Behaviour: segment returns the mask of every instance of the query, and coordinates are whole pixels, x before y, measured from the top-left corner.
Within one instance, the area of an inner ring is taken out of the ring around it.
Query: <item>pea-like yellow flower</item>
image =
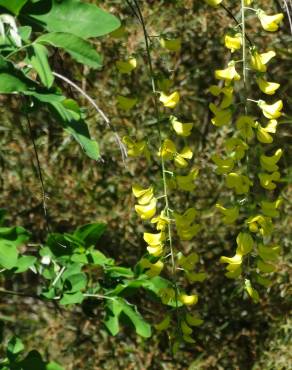
[[[226,69],[220,70],[216,70],[215,73],[215,78],[217,79],[224,80],[228,83],[229,83],[234,80],[235,81],[241,80],[239,79],[241,78],[240,76],[237,72],[235,68],[235,63],[236,62],[232,61],[228,63],[228,67]]]
[[[253,0],[244,0],[244,5],[246,6],[250,6],[252,4]]]
[[[136,58],[130,58],[129,60],[125,61],[118,61],[116,62],[116,66],[118,70],[121,74],[128,74],[132,72],[137,66],[137,62]]]
[[[153,198],[150,202],[149,204],[143,205],[135,205],[135,209],[138,214],[141,218],[142,220],[146,220],[150,219],[155,215],[156,211],[156,206],[157,202],[156,198]]]
[[[169,39],[160,38],[160,44],[163,48],[173,52],[177,52],[181,50],[181,38]]]
[[[207,4],[213,7],[217,7],[223,0],[204,0]]]
[[[266,144],[272,143],[273,142],[273,138],[271,134],[275,134],[278,123],[274,118],[267,123],[266,127],[262,127],[259,122],[256,122],[257,138],[259,142]]]
[[[170,315],[166,315],[166,317],[159,323],[154,325],[155,329],[158,331],[162,331],[168,329],[170,325],[171,320],[171,316]]]
[[[154,256],[157,257],[161,256],[163,252],[163,245],[158,245],[154,246],[147,246],[147,248],[146,248],[149,254]]]
[[[240,115],[236,121],[236,126],[239,131],[240,134],[243,138],[248,140],[253,138],[254,134],[253,129],[256,125],[255,121],[254,121],[253,117],[245,115]]]
[[[238,174],[234,172],[232,172],[227,175],[226,180],[226,185],[227,187],[232,189],[233,187],[235,190],[236,194],[243,194],[248,193],[251,185],[253,185],[252,181],[247,177],[248,176]]]
[[[220,258],[220,262],[222,263],[226,263],[229,265],[228,268],[229,271],[234,271],[238,269],[242,263],[242,255],[240,254],[236,254],[232,257],[221,256]]]
[[[128,155],[131,157],[138,157],[142,155],[144,155],[149,162],[150,159],[150,152],[147,145],[146,141],[142,140],[143,141],[136,142],[131,138],[128,136],[124,136],[122,140],[123,142],[127,147]]]
[[[185,270],[190,271],[194,269],[196,264],[199,262],[199,257],[197,253],[193,252],[194,253],[190,253],[188,256],[184,256],[182,253],[179,257],[178,261],[178,265],[182,267]]]
[[[283,201],[283,200],[280,198],[273,202],[263,201],[260,203],[263,215],[267,216],[268,217],[279,217],[280,213],[278,210]]]
[[[169,118],[173,128],[177,135],[185,137],[188,137],[191,133],[192,127],[193,129],[193,123],[183,123],[179,121],[178,120],[175,116],[170,116],[170,118]]]
[[[217,165],[216,172],[218,174],[226,174],[232,171],[233,167],[234,167],[234,163],[233,159],[229,158],[225,159],[221,159],[217,154],[213,154],[211,158],[213,162]]]
[[[198,296],[196,295],[191,295],[183,294],[184,293],[180,294],[178,298],[181,303],[188,306],[191,305],[195,305],[198,301]]]
[[[178,92],[176,91],[169,95],[166,95],[166,94],[162,92],[160,93],[160,97],[159,99],[165,107],[173,109],[174,108],[175,108],[178,103],[180,99],[180,96]]]
[[[273,104],[267,104],[265,101],[261,100],[259,102],[258,100],[258,105],[262,111],[264,116],[269,119],[275,119],[281,116],[282,114],[281,110],[283,109],[283,104],[282,100],[279,100],[277,101]]]
[[[249,279],[245,279],[245,289],[250,297],[251,297],[254,302],[257,303],[259,302],[259,295],[257,291],[253,288]]]
[[[154,196],[153,192],[153,188],[152,186],[146,189],[137,184],[136,184],[132,186],[132,191],[135,197],[138,198],[138,203],[142,205],[145,205],[150,203]]]
[[[264,236],[269,235],[273,232],[273,224],[271,219],[262,215],[258,215],[254,216],[250,216],[246,221],[250,231],[253,233],[257,233],[258,232],[262,235]]]
[[[204,321],[204,319],[203,321],[199,315],[191,315],[190,313],[186,313],[185,318],[186,321],[188,325],[196,327],[202,325]]]
[[[155,263],[151,263],[148,259],[144,258],[140,261],[139,265],[144,269],[146,269],[146,275],[148,275],[150,277],[158,276],[161,272],[164,266],[164,264],[163,262],[159,260]]]
[[[225,125],[229,125],[231,123],[232,115],[232,111],[229,109],[222,109],[215,106],[215,104],[211,103],[210,102],[209,107],[210,109],[215,116],[211,119],[211,123],[216,126],[219,127],[221,127]]]
[[[148,245],[152,246],[156,246],[160,244],[162,244],[165,239],[165,235],[163,232],[155,233],[146,233],[146,231],[143,235],[143,238]]]
[[[271,261],[276,262],[279,257],[279,256],[281,249],[279,245],[267,245],[259,244],[258,249],[258,253],[261,258],[265,261]]]
[[[162,231],[164,231],[169,223],[170,223],[170,219],[166,216],[164,211],[162,211],[160,215],[152,219],[151,218],[151,223],[157,224],[156,225],[156,229]]]
[[[280,159],[283,153],[282,149],[279,149],[275,151],[274,155],[271,156],[261,155],[260,158],[261,167],[265,170],[269,172],[273,172],[278,170],[279,168],[277,164],[277,163]]]
[[[184,176],[176,176],[176,180],[178,188],[185,191],[189,191],[190,192],[194,190],[196,186],[194,182],[197,177],[199,173],[199,170],[195,168],[193,169],[192,169],[188,175]]]
[[[270,174],[264,173],[260,173],[258,176],[260,180],[260,183],[262,187],[268,190],[273,190],[276,188],[276,184],[273,182],[277,182],[280,181],[280,173],[277,171]]]
[[[235,160],[240,160],[243,158],[244,158],[246,150],[250,147],[244,141],[238,138],[233,137],[228,139],[225,142],[225,148],[227,153]]]
[[[217,203],[216,206],[217,209],[219,209],[223,216],[223,222],[226,224],[231,224],[235,222],[239,216],[239,208],[235,206],[235,207],[230,208],[226,208],[222,206],[223,205]]]
[[[269,82],[264,79],[260,77],[260,78],[257,79],[257,83],[259,87],[262,92],[268,95],[272,95],[275,94],[276,90],[280,87],[280,84],[279,83]]]
[[[241,49],[242,41],[242,37],[241,33],[238,33],[233,36],[231,35],[225,35],[224,40],[225,47],[231,50],[231,53],[239,49]]]
[[[158,153],[158,155],[165,159],[166,160],[173,159],[176,166],[180,168],[185,168],[188,164],[187,159],[191,159],[193,155],[192,150],[188,147],[184,147],[182,151],[179,154],[173,141],[169,139],[165,139]]]
[[[258,17],[264,30],[269,32],[273,32],[277,31],[279,27],[279,23],[283,20],[284,16],[284,14],[283,13],[279,13],[274,15],[267,15],[263,10],[259,9],[257,12]]]
[[[267,67],[266,65],[272,58],[276,56],[276,54],[274,51],[270,51],[265,53],[260,54],[254,49],[252,49],[251,52],[251,65],[252,69],[253,69],[260,72],[265,72],[267,71]]]
[[[209,89],[208,90],[212,95],[217,97],[218,96],[221,94],[223,94],[223,98],[221,102],[219,107],[222,109],[225,109],[229,107],[233,102],[233,92],[234,90],[232,86],[218,87],[220,86],[215,85],[211,85]]]
[[[120,95],[118,95],[117,98],[117,106],[121,109],[127,111],[131,110],[136,104],[138,100],[136,99],[138,98],[130,98]]]
[[[254,245],[254,241],[251,235],[247,233],[243,232],[242,232],[240,233],[239,233],[236,239],[237,245],[236,253],[237,255],[241,255],[243,256],[249,254],[252,250]]]

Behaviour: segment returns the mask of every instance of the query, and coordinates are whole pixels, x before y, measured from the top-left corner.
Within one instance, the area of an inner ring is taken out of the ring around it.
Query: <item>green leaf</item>
[[[70,33],[60,32],[53,32],[41,36],[35,41],[38,43],[43,43],[51,45],[55,47],[65,49],[78,63],[85,64],[93,68],[101,68],[102,64],[102,59],[101,55],[97,53],[90,43],[75,35]]]
[[[11,242],[17,247],[25,243],[29,238],[29,232],[22,227],[18,226],[14,226],[16,227],[1,227],[0,230],[0,239],[6,239],[6,240]]]
[[[114,264],[114,260],[110,258],[108,258],[101,252],[97,250],[91,250],[89,254],[90,263],[92,263],[96,265],[112,265]]]
[[[9,94],[26,91],[28,88],[24,81],[23,81],[17,77],[9,73],[4,72],[0,72],[0,94]]]
[[[65,293],[60,301],[60,304],[63,305],[76,304],[83,303],[81,302],[85,299],[84,298],[83,294],[80,291],[72,294],[68,293]]]
[[[46,365],[41,356],[39,352],[35,350],[33,350],[29,352],[25,359],[21,361],[19,365],[19,369],[24,370],[46,370]]]
[[[137,334],[141,335],[143,337],[147,338],[151,336],[151,328],[149,324],[145,321],[141,315],[137,310],[135,306],[131,305],[121,298],[116,298],[118,299],[108,301],[106,307],[107,311],[107,315],[106,319],[104,323],[112,335],[116,335],[119,331],[119,318],[122,312],[128,317],[134,326]]]
[[[22,14],[25,15],[24,20],[29,22],[33,26],[37,25],[46,29],[50,32],[68,32],[68,31],[76,36],[87,39],[88,38],[101,36],[109,33],[120,27],[120,21],[114,16],[96,6],[96,5],[83,3],[77,0],[65,0],[61,1],[55,0],[43,0],[24,8]]]
[[[17,263],[18,252],[17,249],[16,245],[11,242],[7,240],[0,240],[0,266],[1,266],[6,269],[10,269],[14,267]]]
[[[85,247],[88,247],[96,244],[105,231],[106,229],[106,224],[100,223],[90,223],[84,225],[80,227],[75,231],[73,235],[78,238],[84,242]]]
[[[19,337],[13,336],[9,341],[7,347],[7,356],[12,355],[14,356],[23,351],[24,347],[23,343],[22,342]]]
[[[16,265],[13,267],[16,267],[15,273],[21,273],[29,269],[36,261],[36,257],[32,256],[21,256],[17,261]]]
[[[65,370],[64,368],[57,363],[53,361],[53,362],[48,363],[46,366],[46,370]]]
[[[22,7],[26,4],[28,0],[0,0],[0,6],[4,7],[4,8],[8,9],[8,10],[16,15],[18,15]]]
[[[65,283],[68,288],[67,290],[71,292],[76,292],[86,288],[87,283],[87,279],[86,274],[82,273],[78,273],[80,274],[76,274],[72,275],[66,279]]]
[[[79,118],[79,115],[75,112],[71,110],[66,109],[62,104],[57,102],[54,102],[49,105],[53,107],[63,125],[65,130],[71,134],[80,145],[86,154],[92,159],[97,160],[100,158],[99,150],[99,146],[97,142],[91,139],[88,128],[85,122]]]
[[[35,43],[29,48],[28,49],[28,57],[29,61],[33,67],[36,71],[43,85],[49,88],[51,87],[54,81],[54,77],[51,70],[48,60],[48,52],[45,46],[42,45],[37,43]]]

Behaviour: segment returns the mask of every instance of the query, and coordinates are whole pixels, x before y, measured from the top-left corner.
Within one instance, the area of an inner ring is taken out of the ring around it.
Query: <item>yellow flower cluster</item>
[[[272,153],[267,145],[273,142],[278,124],[278,120],[282,115],[283,104],[282,100],[268,100],[275,95],[280,87],[279,83],[271,81],[266,76],[269,62],[277,55],[272,49],[261,54],[254,45],[249,48],[250,55],[249,60],[246,55],[244,35],[235,30],[227,33],[224,38],[224,45],[233,54],[243,48],[244,59],[237,62],[232,59],[224,69],[215,70],[215,78],[221,81],[219,85],[212,85],[208,91],[216,98],[216,104],[210,103],[209,107],[214,116],[211,119],[211,123],[216,127],[229,126],[228,131],[233,126],[234,135],[224,141],[223,156],[216,153],[211,158],[215,166],[215,173],[224,176],[227,188],[232,189],[234,193],[233,199],[228,206],[217,202],[216,207],[223,217],[223,221],[225,225],[233,224],[244,217],[243,229],[236,238],[237,248],[233,257],[222,256],[220,261],[227,264],[227,270],[226,277],[231,278],[238,278],[242,276],[243,263],[247,255],[256,255],[255,263],[246,268],[254,268],[253,274],[256,283],[266,287],[270,285],[270,280],[264,275],[276,270],[275,264],[281,248],[270,244],[274,226],[273,219],[279,216],[279,209],[282,199],[271,200],[273,194],[269,194],[266,200],[263,191],[273,191],[281,179],[279,168],[279,162],[283,153],[282,149],[276,149]],[[246,99],[248,95],[246,79],[248,69],[253,72],[256,85],[260,92],[268,98],[258,100],[248,99],[244,102],[246,106],[243,112],[239,112],[233,125],[235,108],[234,101],[234,94],[236,90],[244,89]],[[264,30],[270,32],[276,32],[283,18],[283,13],[270,16],[259,8],[256,13]],[[247,293],[255,302],[259,302],[259,296],[250,279],[244,279],[244,287]],[[257,103],[259,118],[248,113],[249,108],[248,101]],[[243,63],[244,84],[238,70],[238,63]],[[205,1],[212,6],[218,6],[220,2]],[[257,150],[253,145],[255,138],[262,146],[257,145]],[[246,0],[245,5],[249,6],[252,1]],[[259,192],[259,186],[264,190]],[[245,12],[251,8],[244,8]]]

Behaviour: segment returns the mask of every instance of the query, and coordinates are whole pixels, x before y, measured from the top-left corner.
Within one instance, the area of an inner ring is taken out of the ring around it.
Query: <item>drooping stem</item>
[[[243,72],[243,78],[245,94],[246,96],[246,91],[247,87],[246,84],[247,78],[246,59],[246,51],[245,32],[245,0],[241,0],[241,12],[242,26],[241,24],[242,30],[242,54]]]

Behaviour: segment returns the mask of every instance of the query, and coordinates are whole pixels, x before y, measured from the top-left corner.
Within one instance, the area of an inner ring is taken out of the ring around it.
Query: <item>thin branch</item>
[[[124,163],[127,156],[127,151],[118,134],[116,130],[111,123],[109,119],[105,114],[98,106],[94,100],[81,88],[72,81],[66,77],[56,72],[53,72],[53,75],[69,84],[71,86],[75,89],[83,96],[87,99],[97,112],[102,118],[105,122],[109,129],[113,131],[116,141],[120,149],[123,161]]]

